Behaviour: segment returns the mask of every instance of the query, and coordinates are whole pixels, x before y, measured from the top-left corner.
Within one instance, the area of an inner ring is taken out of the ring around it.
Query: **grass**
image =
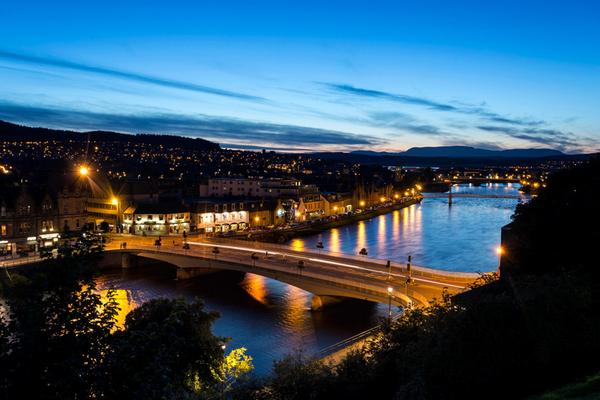
[[[531,397],[527,400],[560,400],[567,399],[587,400],[600,399],[600,373],[588,377],[581,382],[570,384],[549,392],[544,393],[544,394]]]

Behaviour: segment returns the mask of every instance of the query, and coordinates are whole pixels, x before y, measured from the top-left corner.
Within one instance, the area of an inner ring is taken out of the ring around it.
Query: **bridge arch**
[[[330,281],[317,277],[309,271],[300,271],[291,264],[287,265],[283,268],[275,270],[253,265],[228,261],[221,261],[217,258],[203,257],[196,255],[185,255],[154,252],[148,250],[125,249],[121,250],[110,250],[106,252],[117,252],[121,254],[121,266],[127,268],[136,265],[131,257],[138,257],[167,263],[177,268],[177,279],[188,279],[225,270],[237,271],[247,273],[251,273],[283,282],[314,294],[312,305],[314,310],[333,303],[338,299],[351,298],[376,302],[386,303],[390,300],[386,292],[387,285],[378,291],[370,287],[352,282],[346,282],[342,280]],[[430,303],[426,298],[418,293],[412,293],[408,295],[398,290],[393,293],[391,301],[394,305],[404,307],[425,306]]]

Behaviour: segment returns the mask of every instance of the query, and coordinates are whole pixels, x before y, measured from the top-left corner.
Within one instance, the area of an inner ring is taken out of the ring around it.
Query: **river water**
[[[311,294],[289,285],[256,275],[227,272],[186,281],[176,281],[174,269],[165,266],[150,266],[132,270],[108,270],[98,278],[99,289],[105,290],[111,287],[116,289],[121,310],[119,318],[123,321],[127,312],[148,300],[161,297],[193,299],[200,298],[205,302],[206,309],[219,312],[221,316],[214,324],[214,334],[231,338],[228,348],[246,347],[253,358],[256,374],[263,375],[269,371],[273,362],[287,354],[313,354],[323,348],[372,327],[387,314],[387,305],[351,301],[317,312],[310,311]],[[314,249],[318,241],[323,241],[326,250],[356,255],[362,247],[368,248],[369,256],[405,262],[407,254],[413,256],[413,264],[458,271],[492,271],[497,267],[496,248],[500,240],[500,227],[509,222],[518,200],[494,198],[455,198],[450,208],[446,199],[424,199],[421,204],[317,235],[291,241],[290,247]],[[462,185],[452,189],[457,193],[518,195],[517,186],[496,184],[477,187]]]

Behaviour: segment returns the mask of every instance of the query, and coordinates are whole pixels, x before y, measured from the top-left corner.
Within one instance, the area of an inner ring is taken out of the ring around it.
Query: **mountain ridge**
[[[537,158],[566,155],[558,150],[543,148],[510,149],[502,150],[492,150],[479,148],[468,146],[430,146],[428,147],[413,147],[403,152],[386,152],[364,151],[360,150],[351,152],[352,154],[356,154],[374,156],[391,156],[414,157],[438,157],[461,158]]]
[[[220,144],[200,138],[191,138],[177,135],[163,134],[131,133],[132,134],[101,130],[87,131],[78,131],[46,128],[42,127],[32,127],[11,123],[6,121],[0,120],[0,140],[5,141],[41,141],[45,140],[87,142],[88,138],[93,142],[128,142],[154,144],[161,144],[171,147],[175,147],[188,148],[200,150],[220,150]]]

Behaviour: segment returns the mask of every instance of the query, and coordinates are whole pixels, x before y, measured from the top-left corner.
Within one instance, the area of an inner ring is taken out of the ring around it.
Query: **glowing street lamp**
[[[79,174],[84,177],[88,175],[89,174],[89,170],[87,166],[81,166],[79,169]]]
[[[384,203],[386,199],[386,198],[382,196],[380,199],[381,202]]]
[[[361,200],[359,203],[360,207],[364,207],[366,204],[364,200]]]
[[[387,287],[388,297],[388,326],[391,325],[391,319],[392,315],[391,308],[391,304],[393,293],[393,287],[389,286]]]
[[[498,256],[498,269],[500,269],[502,256],[504,254],[504,250],[502,246],[498,246],[496,249],[496,252]]]
[[[117,233],[121,231],[120,226],[120,219],[119,200],[115,197],[113,196],[111,199],[111,203],[116,209],[116,225],[115,230],[116,228]]]

